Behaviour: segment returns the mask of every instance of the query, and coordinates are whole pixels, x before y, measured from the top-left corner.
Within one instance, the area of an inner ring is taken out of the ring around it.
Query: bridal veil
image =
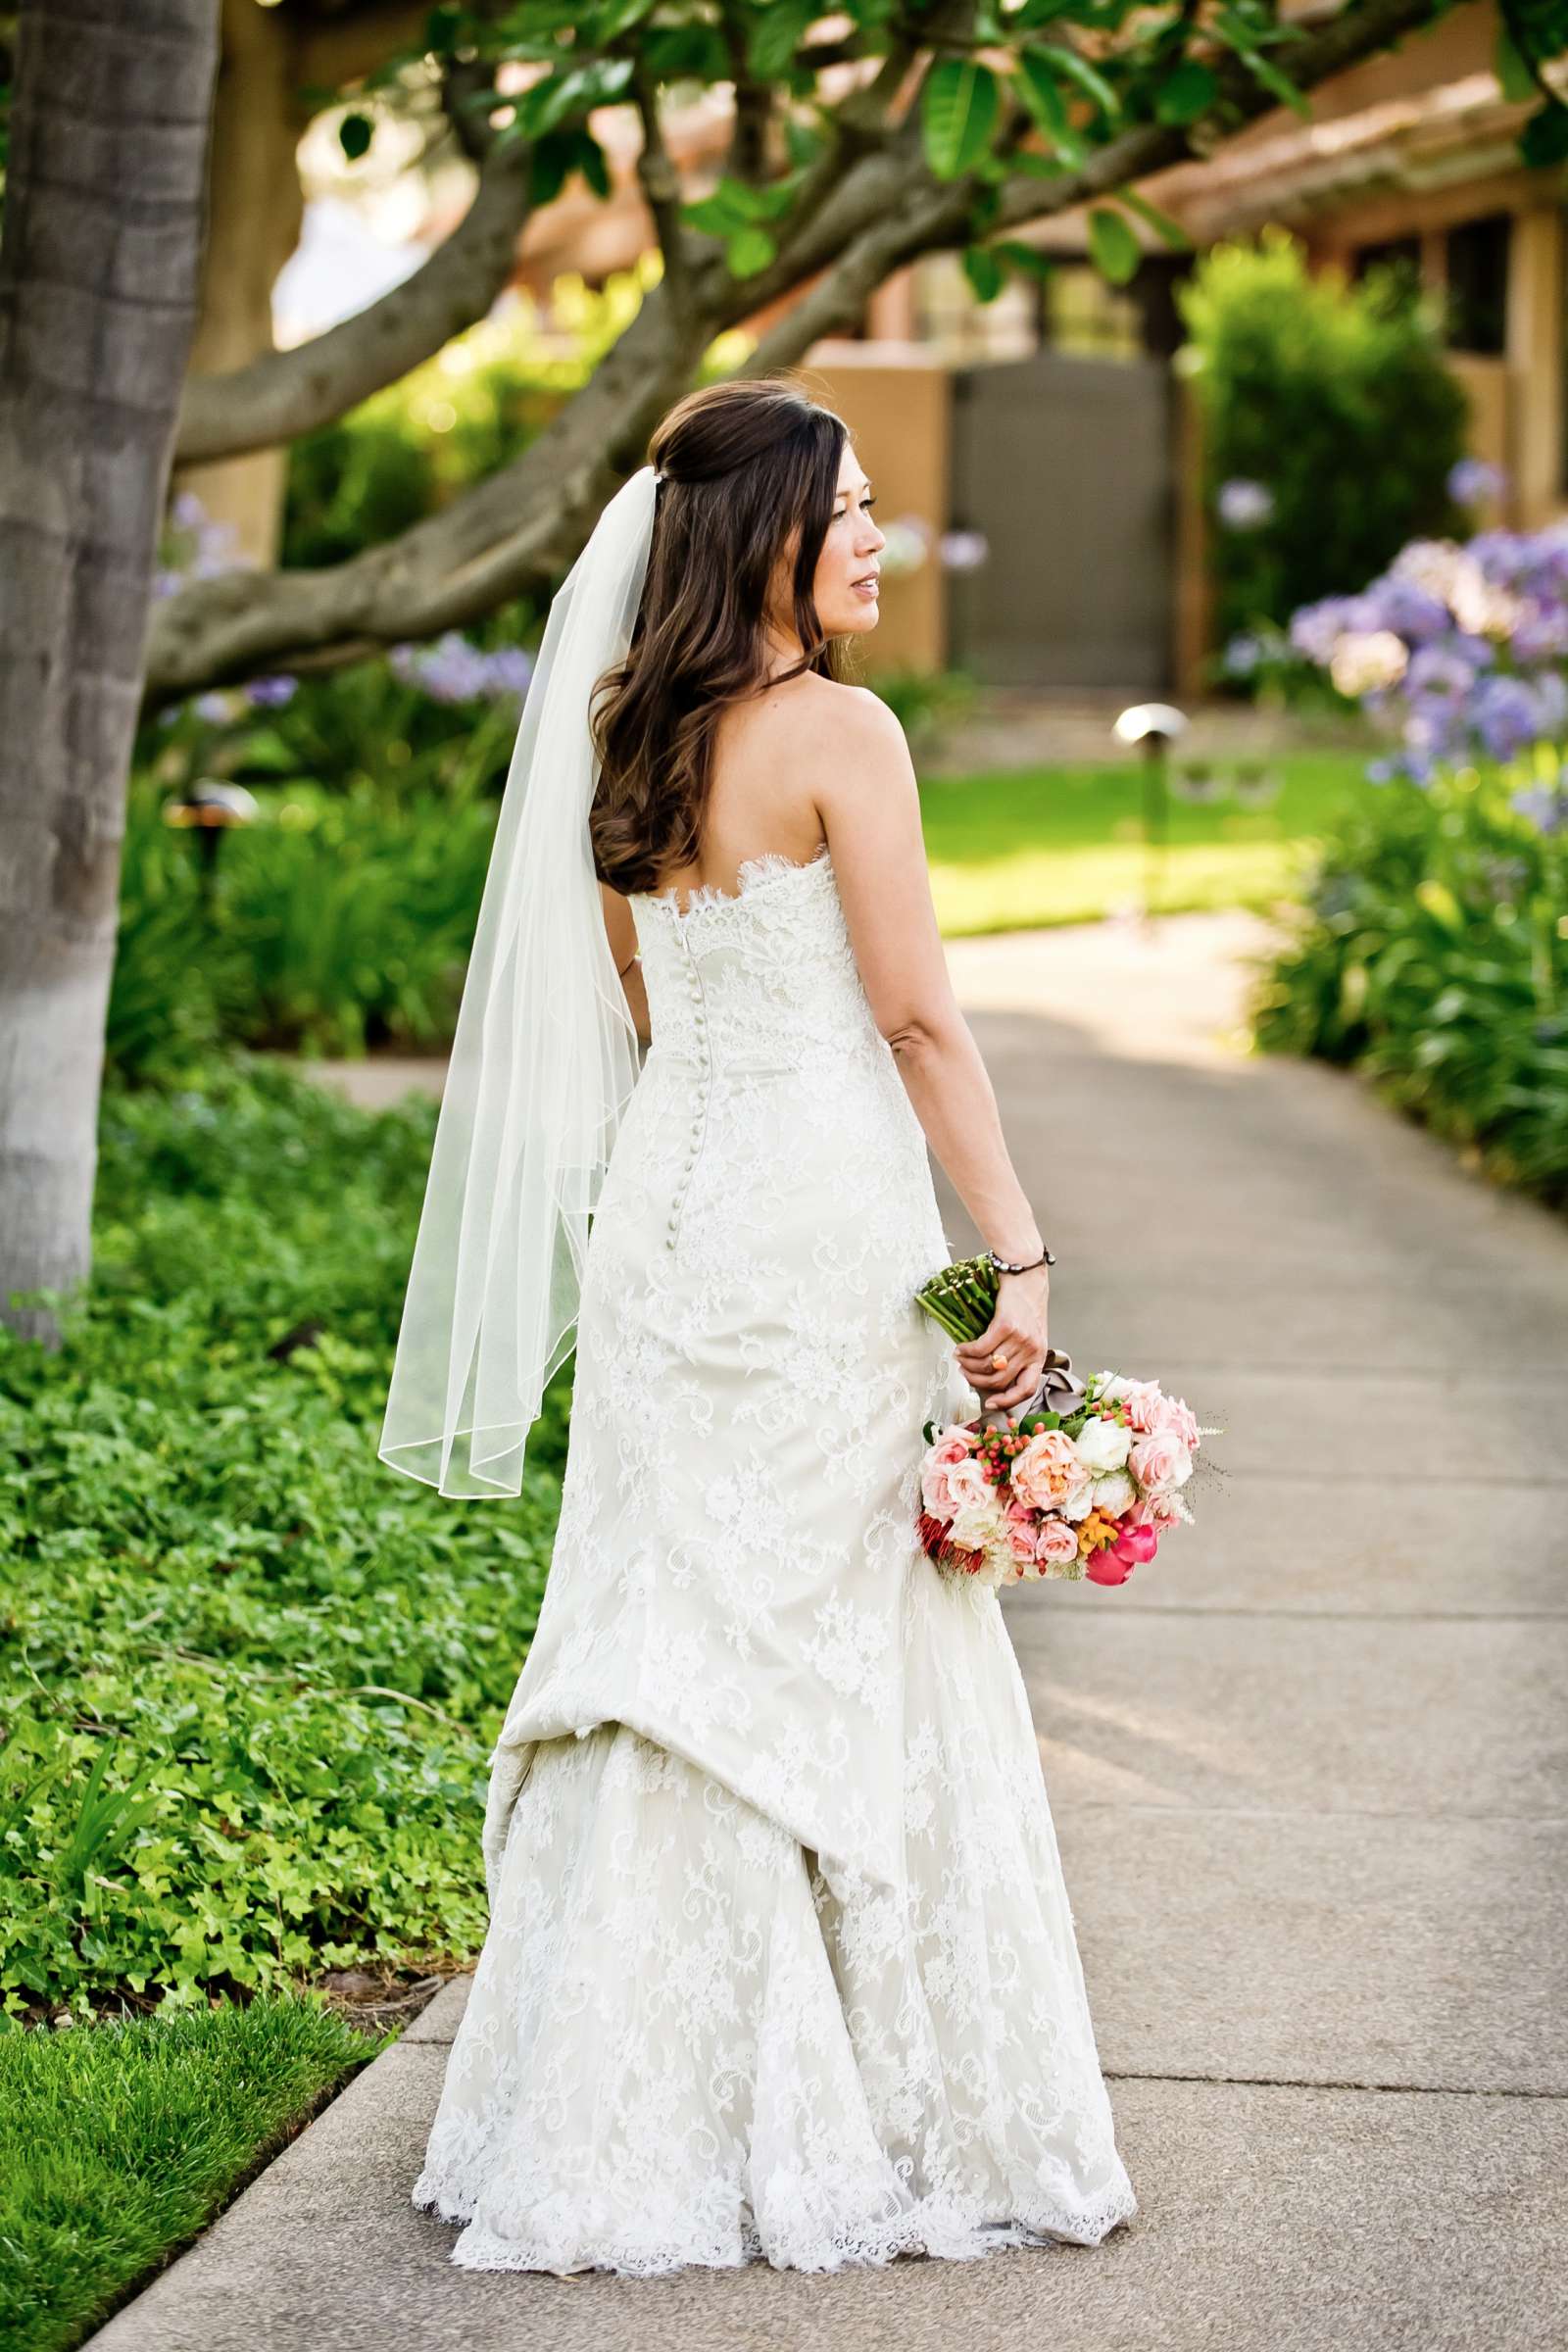
[[[660,477],[646,465],[611,500],[551,607],[506,782],[439,1117],[378,1448],[380,1460],[456,1497],[517,1494],[527,1434],[550,1377],[573,1346],[590,1217],[638,1068],[636,1034],[610,952],[587,826],[598,768],[589,728],[590,698],[601,674],[625,658],[641,601]]]

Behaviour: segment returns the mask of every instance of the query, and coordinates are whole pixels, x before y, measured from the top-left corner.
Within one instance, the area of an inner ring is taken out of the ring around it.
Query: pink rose
[[[925,1455],[921,1469],[921,1491],[925,1507],[934,1517],[950,1520],[958,1508],[958,1498],[952,1489],[951,1474],[956,1467],[969,1459],[976,1442],[972,1434],[961,1429],[940,1431]]]
[[[1162,1396],[1157,1416],[1153,1424],[1154,1429],[1170,1431],[1190,1450],[1196,1450],[1200,1442],[1200,1429],[1195,1415],[1185,1399]]]
[[[1009,1504],[1005,1514],[1005,1529],[1008,1547],[1014,1561],[1031,1562],[1036,1558],[1036,1525],[1034,1512],[1027,1506],[1015,1500]]]
[[[1150,1380],[1130,1381],[1121,1395],[1121,1400],[1127,1410],[1131,1428],[1137,1433],[1148,1434],[1160,1426],[1159,1413],[1166,1401],[1157,1382]]]
[[[1140,1486],[1153,1494],[1167,1494],[1185,1483],[1192,1471],[1192,1457],[1186,1446],[1172,1429],[1156,1429],[1134,1445],[1127,1463]]]
[[[1038,1432],[1012,1460],[1010,1474],[1012,1493],[1037,1510],[1052,1510],[1080,1494],[1089,1483],[1089,1476],[1072,1440],[1060,1429]]]
[[[1047,1517],[1039,1529],[1035,1544],[1035,1559],[1046,1566],[1063,1565],[1077,1558],[1078,1544],[1076,1530],[1071,1524],[1057,1517]]]

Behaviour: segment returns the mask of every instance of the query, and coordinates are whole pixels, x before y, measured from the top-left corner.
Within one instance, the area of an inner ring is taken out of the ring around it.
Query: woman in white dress
[[[900,724],[879,699],[836,677],[837,644],[875,626],[881,530],[845,426],[786,379],[705,388],[670,411],[569,581],[578,617],[623,606],[573,787],[560,783],[568,639],[545,646],[556,666],[527,765],[531,816],[572,833],[577,865],[501,830],[470,978],[444,1121],[465,1134],[460,1177],[438,1144],[381,1451],[452,1493],[514,1492],[525,1422],[575,1310],[576,1374],[562,1513],[541,1619],[494,1751],[482,1845],[491,1918],[412,2201],[464,2227],[451,2259],[471,2268],[644,2273],[755,2260],[810,2271],[1062,2239],[1092,2246],[1136,2211],[1102,2079],[1028,1701],[995,1592],[940,1575],[914,1536],[923,1424],[1031,1397],[1047,1352],[1047,1251],[1006,1152],[985,1067],[951,992],[928,886],[914,779]],[[917,1286],[952,1256],[931,1185],[929,1144],[1006,1275],[992,1331],[958,1350],[913,1303]],[[596,1073],[578,999],[548,959],[562,899],[591,871],[604,926],[593,952],[622,993],[592,1017],[651,1042],[639,1076]],[[414,1412],[412,1357],[428,1358],[438,1282],[460,1294],[482,1263],[482,1307],[443,1363],[446,1396]],[[527,1208],[529,1153],[546,1153],[555,1312],[532,1326],[513,1293],[550,1286]],[[484,1316],[534,1376],[505,1412],[487,1405]],[[564,1152],[537,1130],[544,1103],[593,1139]],[[470,1228],[450,1230],[463,1172]],[[549,1019],[523,1001],[530,967]],[[550,1021],[569,1032],[545,1063]]]

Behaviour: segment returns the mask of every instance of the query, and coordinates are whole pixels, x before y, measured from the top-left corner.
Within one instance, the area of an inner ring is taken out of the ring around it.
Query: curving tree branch
[[[428,358],[486,314],[509,280],[528,210],[528,152],[515,148],[486,157],[468,212],[414,275],[354,316],[302,345],[267,355],[227,374],[190,378],[181,403],[175,455],[180,463],[221,459],[283,443],[333,419]]]
[[[760,340],[747,369],[756,374],[794,364],[820,336],[853,321],[877,283],[921,253],[971,242],[981,179],[939,181],[927,167],[913,109],[892,127],[887,111],[909,67],[906,59],[878,74],[876,98],[839,157],[837,179],[811,187],[811,203],[782,223],[777,259],[757,274],[736,280],[712,239],[692,239],[689,282],[677,302],[667,281],[657,288],[582,392],[522,457],[395,541],[327,570],[268,575],[236,573],[194,584],[156,610],[149,645],[148,693],[159,701],[306,658],[316,663],[465,622],[515,593],[548,590],[572,562],[609,488],[637,462],[656,417],[689,383],[711,337],[803,286],[806,293]],[[1225,49],[1209,58],[1220,88],[1210,115],[1186,127],[1140,122],[1073,168],[1044,178],[1017,172],[1003,183],[989,234],[1063,212],[1198,155],[1279,102],[1243,62]],[[1388,46],[1433,18],[1433,0],[1354,0],[1339,16],[1290,48],[1291,78],[1304,90]]]
[[[570,566],[609,492],[642,460],[643,446],[660,415],[689,382],[694,363],[689,342],[671,331],[670,307],[662,285],[656,288],[583,389],[516,461],[395,540],[333,567],[272,573],[234,571],[189,586],[156,609],[149,640],[146,692],[153,703],[303,660],[318,667],[323,656],[341,659],[468,622],[512,596],[550,589]]]

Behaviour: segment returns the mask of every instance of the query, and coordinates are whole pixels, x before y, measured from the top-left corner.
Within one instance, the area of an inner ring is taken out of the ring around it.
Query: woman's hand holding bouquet
[[[1016,1385],[1009,1372],[996,1376],[1007,1383],[976,1422],[942,1428],[926,1425],[927,1451],[921,1463],[919,1532],[927,1555],[949,1573],[980,1577],[994,1586],[1056,1576],[1118,1585],[1152,1556],[1166,1528],[1193,1516],[1180,1491],[1191,1478],[1201,1437],[1218,1431],[1199,1423],[1184,1399],[1166,1396],[1156,1383],[1103,1371],[1084,1381],[1072,1374],[1067,1356],[1047,1348],[1025,1393],[1031,1401],[1014,1423],[1004,1417]],[[958,1342],[957,1361],[969,1378],[969,1360],[996,1328],[998,1279],[983,1257],[948,1266],[917,1294],[919,1303]]]

